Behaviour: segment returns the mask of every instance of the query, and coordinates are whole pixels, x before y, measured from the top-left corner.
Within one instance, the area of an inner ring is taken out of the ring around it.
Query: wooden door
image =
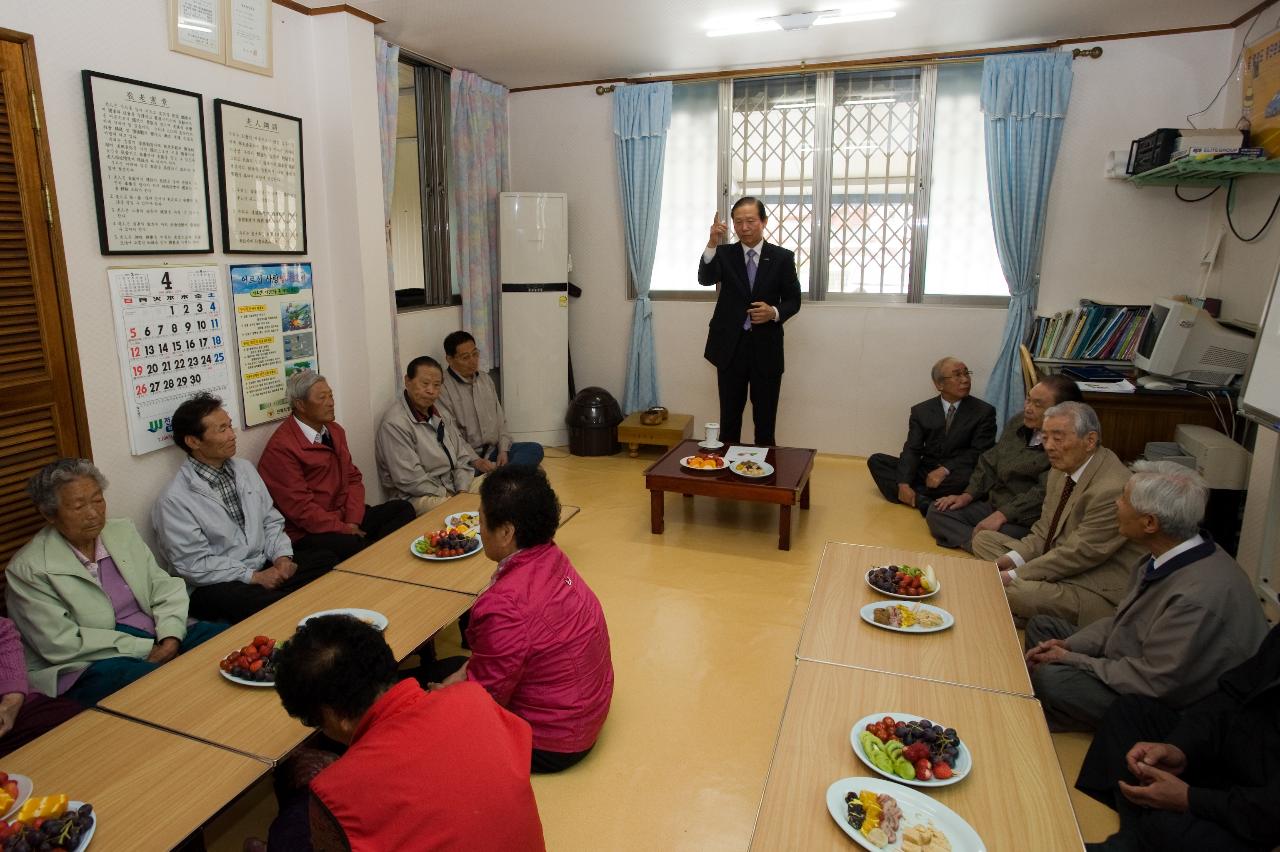
[[[42,117],[31,37],[0,29],[0,565],[4,565],[43,523],[24,491],[28,478],[42,466],[61,457],[89,456],[89,443],[60,232],[58,228],[49,153]]]

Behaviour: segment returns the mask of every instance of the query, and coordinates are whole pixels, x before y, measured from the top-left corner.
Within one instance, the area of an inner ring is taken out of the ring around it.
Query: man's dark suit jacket
[[[899,459],[898,482],[914,486],[939,465],[945,467],[954,475],[960,474],[966,479],[975,467],[980,455],[994,445],[996,433],[995,408],[974,395],[961,399],[949,432],[945,430],[945,413],[939,395],[911,407],[908,436]]]
[[[761,375],[781,375],[784,370],[783,323],[800,310],[801,294],[793,253],[766,241],[761,244],[754,290],[749,286],[743,249],[740,243],[719,245],[711,262],[699,262],[698,281],[702,286],[721,285],[709,328],[704,357],[721,369],[728,368],[741,334],[751,334],[756,356],[754,362]],[[742,328],[750,303],[760,301],[778,309],[779,320],[753,325],[748,333]]]

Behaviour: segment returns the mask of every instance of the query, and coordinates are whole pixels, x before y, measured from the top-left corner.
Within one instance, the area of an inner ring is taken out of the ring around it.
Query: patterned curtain
[[[399,93],[399,71],[398,58],[400,47],[375,36],[375,66],[378,91],[379,123],[384,204],[384,221],[387,261],[387,279],[389,288],[393,350],[397,375],[400,371],[394,269],[391,239],[391,209],[394,187],[398,105]]]
[[[1057,52],[987,57],[984,61],[981,107],[985,115],[985,135],[988,188],[998,257],[1010,292],[1010,303],[1000,350],[984,398],[997,408],[997,423],[1003,425],[1022,406],[1025,395],[1019,352],[1033,318],[1038,294],[1040,264],[1048,199],[1072,84],[1071,54]]]
[[[671,119],[672,87],[670,81],[632,86],[618,86],[614,94],[614,130],[628,266],[636,292],[633,323],[623,399],[623,410],[627,413],[644,410],[659,403],[651,304],[649,295],[659,224],[666,138]]]
[[[499,339],[496,322],[500,299],[498,251],[499,195],[504,189],[508,173],[508,140],[507,89],[469,72],[454,69],[451,76],[452,144],[450,221],[452,240],[452,274],[462,297],[463,325],[474,337],[481,352],[481,369],[489,370],[500,365]]]

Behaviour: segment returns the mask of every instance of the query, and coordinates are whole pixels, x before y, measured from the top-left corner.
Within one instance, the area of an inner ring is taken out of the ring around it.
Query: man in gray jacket
[[[440,401],[453,418],[460,434],[477,455],[471,464],[479,473],[486,473],[507,463],[535,466],[540,465],[544,454],[542,446],[535,442],[513,442],[507,427],[504,412],[492,379],[480,368],[480,354],[472,334],[459,329],[446,336],[443,345],[448,365],[441,390]]]
[[[1138,695],[1156,699],[1178,711],[1213,693],[1219,674],[1255,653],[1267,630],[1262,610],[1242,568],[1198,527],[1208,499],[1208,487],[1196,472],[1171,462],[1138,462],[1115,507],[1120,533],[1149,552],[1135,567],[1134,581],[1114,616],[1095,621],[1079,631],[1065,619],[1040,614],[1026,624],[1027,661],[1036,695],[1041,702],[1051,730],[1093,730],[1119,695]]]
[[[235,429],[219,398],[202,392],[182,403],[171,417],[175,443],[189,456],[152,508],[152,520],[160,549],[175,574],[186,580],[190,597],[190,613],[193,618],[237,623],[332,569],[338,559],[326,550],[311,550],[294,557],[292,544],[284,531],[284,522],[254,465],[237,458]]]
[[[481,479],[474,466],[477,456],[462,437],[448,412],[436,405],[444,379],[439,362],[428,356],[421,356],[409,362],[404,380],[404,393],[392,403],[384,414],[376,435],[375,454],[381,484],[388,497],[409,501],[419,516],[456,494],[469,491],[478,492]]]

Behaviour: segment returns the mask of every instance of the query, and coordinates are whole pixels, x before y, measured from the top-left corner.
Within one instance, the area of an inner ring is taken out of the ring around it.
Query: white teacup
[[[719,442],[720,423],[716,422],[709,422],[704,425],[705,431],[705,443],[710,444],[715,444]]]

